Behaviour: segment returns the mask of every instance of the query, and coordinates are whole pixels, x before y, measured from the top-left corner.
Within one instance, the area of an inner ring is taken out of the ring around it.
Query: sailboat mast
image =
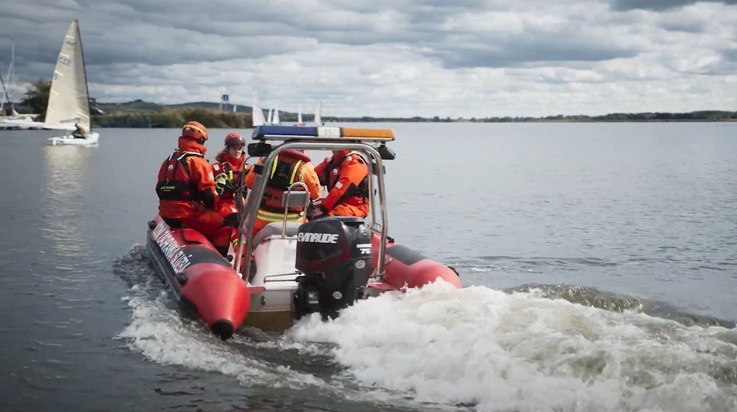
[[[14,39],[11,39],[11,58],[8,70],[6,77],[7,83],[3,82],[3,94],[4,98],[0,104],[0,113],[2,112],[6,98],[12,114],[14,114],[15,110],[11,95],[11,89],[13,85],[12,80],[14,69]],[[0,74],[0,78],[2,77]]]
[[[1,73],[0,74],[0,82],[2,85],[3,90],[5,99],[7,99],[10,104],[12,109],[12,102],[10,102],[10,98],[8,94],[6,86]],[[0,116],[2,116],[2,112],[3,104],[0,104]]]
[[[87,77],[83,46],[79,24],[78,20],[75,19],[74,21],[76,24],[76,38],[79,43],[80,52],[82,57],[82,64],[84,76],[84,82],[85,94],[87,101],[85,102],[89,119],[89,131],[91,131],[91,127],[92,123],[91,114],[89,110],[89,93]]]
[[[14,103],[13,103],[10,90],[13,86],[14,65],[15,53],[14,51],[15,47],[14,38],[11,41],[11,60],[9,69],[8,73],[8,81],[7,88],[5,88],[5,92],[7,96],[7,98],[12,110],[14,111]]]

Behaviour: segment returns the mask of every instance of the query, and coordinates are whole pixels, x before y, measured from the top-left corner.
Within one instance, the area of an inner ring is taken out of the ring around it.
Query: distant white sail
[[[252,107],[252,119],[253,127],[264,125],[266,122],[263,112],[258,102],[256,95],[254,94],[253,98]]]
[[[322,123],[321,110],[321,99],[317,104],[314,117],[314,122],[315,120],[316,125],[320,126],[324,124]]]
[[[277,106],[274,110],[272,121],[271,123],[276,125],[280,124],[280,121],[279,110]]]
[[[301,109],[301,105],[298,106],[297,123],[299,125],[304,125],[304,123],[302,117]]]

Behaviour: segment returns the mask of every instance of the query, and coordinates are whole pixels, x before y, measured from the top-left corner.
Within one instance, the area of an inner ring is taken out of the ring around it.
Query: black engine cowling
[[[314,312],[320,312],[324,319],[337,317],[339,310],[351,305],[360,297],[370,275],[371,241],[372,237],[363,220],[355,217],[330,217],[308,222],[300,226],[298,235],[296,251],[296,267],[303,275],[298,278],[298,288],[294,295],[294,301],[297,319]]]

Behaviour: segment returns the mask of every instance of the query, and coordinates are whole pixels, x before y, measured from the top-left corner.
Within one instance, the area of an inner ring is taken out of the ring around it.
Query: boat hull
[[[251,299],[247,285],[231,265],[203,235],[196,231],[188,228],[171,228],[157,215],[154,220],[150,221],[147,239],[147,249],[155,266],[157,274],[168,284],[182,306],[196,316],[216,335],[224,340],[230,338],[246,319]]]
[[[293,324],[295,308],[293,302],[293,295],[297,287],[297,279],[300,274],[295,267],[296,234],[300,223],[288,224],[286,236],[282,238],[282,224],[268,224],[260,233],[261,240],[253,253],[253,274],[249,277],[251,297],[251,304],[248,316],[244,324],[251,327],[255,327],[263,330],[279,332],[288,328]]]
[[[441,280],[457,288],[462,287],[458,273],[451,267],[433,260],[406,246],[391,241],[387,243],[385,258],[385,273],[380,281],[370,281],[367,287],[376,291],[401,290],[408,288],[419,288],[425,285]],[[372,253],[375,257],[379,244],[379,237],[375,236],[372,242]],[[376,262],[374,258],[374,267]]]
[[[170,287],[181,305],[200,319],[214,334],[226,340],[241,326],[255,327],[267,331],[281,332],[292,326],[297,316],[295,294],[299,287],[298,278],[303,275],[294,268],[294,252],[296,244],[296,232],[284,239],[279,235],[266,237],[254,253],[255,275],[248,284],[200,233],[188,228],[171,228],[157,215],[149,224],[147,247],[158,274]],[[411,248],[389,241],[385,253],[385,273],[379,281],[371,279],[364,290],[363,297],[371,297],[387,291],[403,291],[409,288],[417,288],[440,280],[461,289],[461,282],[455,270],[441,263],[430,259]],[[373,266],[376,265],[379,241],[379,236],[374,236],[372,243]]]
[[[295,320],[295,311],[292,303],[293,295],[296,290],[296,283],[292,289],[288,290],[277,291],[271,290],[253,294],[248,316],[243,325],[271,332],[281,332],[287,329],[293,325]],[[281,304],[272,304],[277,300],[281,301],[288,300],[288,304],[285,306]]]
[[[99,139],[99,133],[93,132],[89,132],[86,138],[76,138],[70,134],[58,137],[53,137],[48,139],[48,143],[53,146],[60,145],[80,145],[84,146],[93,145],[97,144]]]

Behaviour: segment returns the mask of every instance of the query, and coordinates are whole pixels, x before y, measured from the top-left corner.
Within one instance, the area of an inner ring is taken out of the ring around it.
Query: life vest
[[[192,156],[204,157],[202,154],[194,152],[185,152],[175,158],[176,151],[163,163],[161,167],[165,168],[165,172],[157,183],[156,188],[156,192],[160,200],[181,201],[199,201],[199,195],[192,181],[186,165],[186,158]]]
[[[283,218],[284,209],[282,206],[282,199],[289,186],[299,180],[300,169],[305,162],[306,155],[298,152],[298,156],[287,156],[281,157],[277,156],[268,175],[269,177],[264,192],[263,198],[261,202],[260,209],[267,212],[277,213]],[[299,213],[302,208],[289,208],[288,213]]]
[[[290,185],[300,180],[303,165],[311,160],[309,156],[302,152],[293,149],[289,149],[283,152],[283,156],[278,156],[273,163],[270,171],[263,173],[268,173],[268,179],[257,215],[260,220],[271,222],[280,221],[284,219],[284,209],[282,206],[282,200],[284,193]],[[304,211],[300,208],[288,208],[286,220],[289,221],[298,222],[303,220],[304,216]]]
[[[340,177],[340,171],[344,162],[350,160],[350,156],[355,156],[361,163],[366,164],[365,158],[355,151],[351,151],[338,161],[336,161],[332,157],[323,171],[323,176],[321,176],[321,181],[325,182],[328,191],[333,190]],[[369,186],[368,175],[361,180],[361,181],[357,187],[353,190],[349,189],[345,191],[335,204],[343,203],[347,198],[355,197],[359,204],[365,204],[368,200],[369,194]]]

